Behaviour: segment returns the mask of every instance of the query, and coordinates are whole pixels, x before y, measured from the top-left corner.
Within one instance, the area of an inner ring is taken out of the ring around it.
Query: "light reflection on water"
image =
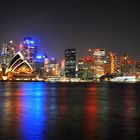
[[[26,140],[59,139],[63,140],[70,139],[98,139],[113,139],[114,137],[117,139],[139,139],[140,123],[140,112],[139,108],[140,94],[139,95],[140,88],[139,84],[111,84],[103,83],[99,84],[83,83],[73,83],[69,84],[63,83],[53,83],[53,84],[42,82],[21,82],[11,83],[13,82],[5,83],[0,83],[0,139],[21,139]]]
[[[135,97],[136,98],[134,93],[134,89],[132,85],[128,85],[130,86],[126,88],[125,98],[126,100],[124,102],[125,106],[124,104],[125,108],[124,115],[124,127],[126,131],[125,139],[134,139],[134,135],[136,139],[136,120],[135,122],[136,114],[136,101]]]
[[[21,127],[22,138],[26,140],[44,139],[43,138],[43,132],[48,128],[45,128],[45,123],[47,119],[47,115],[45,109],[45,105],[47,100],[45,97],[45,91],[43,90],[45,87],[45,85],[41,83],[34,83],[32,84],[26,83],[22,85],[21,89],[22,89],[20,94],[26,96],[21,96],[21,102],[20,100],[21,106],[21,110],[22,114],[20,119]]]

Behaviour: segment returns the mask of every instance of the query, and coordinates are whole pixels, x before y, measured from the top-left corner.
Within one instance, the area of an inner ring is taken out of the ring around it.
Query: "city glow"
[[[48,57],[45,52],[41,55],[37,55],[38,46],[36,46],[36,42],[30,37],[26,37],[23,42],[22,41],[18,47],[18,51],[16,54],[16,47],[13,42],[14,41],[10,41],[11,44],[7,43],[8,44],[3,44],[1,60],[0,79],[5,80],[5,75],[7,78],[7,80],[17,79],[18,80],[22,79],[26,80],[49,81],[50,78],[55,78],[55,81],[63,81],[64,76],[68,81],[72,82],[85,81],[83,82],[90,81],[116,81],[115,77],[123,76],[134,76],[136,77],[136,81],[140,81],[140,62],[138,61],[136,65],[136,70],[132,65],[132,61],[129,56],[129,55],[125,53],[120,56],[119,60],[118,57],[115,52],[108,51],[104,49],[96,48],[87,49],[87,54],[85,57],[81,58],[77,61],[76,55],[78,51],[74,48],[65,49],[64,54],[64,58],[62,62],[58,63],[56,58],[54,57],[48,58]]]

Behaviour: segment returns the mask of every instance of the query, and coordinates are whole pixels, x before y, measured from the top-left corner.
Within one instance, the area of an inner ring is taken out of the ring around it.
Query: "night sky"
[[[51,2],[46,0],[45,2],[41,1],[40,2],[22,1],[18,0],[20,1],[2,2],[0,4],[0,48],[2,48],[2,43],[11,40],[15,41],[17,44],[23,41],[24,37],[29,36],[38,42],[39,49],[38,52],[40,54],[45,52],[49,57],[57,57],[59,60],[64,57],[64,48],[76,48],[77,50],[78,59],[87,55],[88,48],[101,48],[118,53],[118,55],[126,52],[130,55],[132,59],[136,59],[140,58],[140,4],[132,2],[109,2],[95,1],[91,3],[87,1],[83,2],[77,1],[55,1],[51,0]]]

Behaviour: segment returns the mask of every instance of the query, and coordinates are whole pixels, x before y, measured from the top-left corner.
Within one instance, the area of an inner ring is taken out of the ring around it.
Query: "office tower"
[[[92,80],[94,76],[94,68],[93,64],[94,64],[93,54],[93,50],[92,49],[88,49],[88,53],[87,57],[84,58],[79,60],[78,63],[78,77],[84,80]]]
[[[76,49],[75,48],[71,48],[69,49],[65,49],[65,76],[69,78],[74,78],[76,73]]]
[[[123,54],[122,56],[121,54],[120,61],[120,70],[122,75],[128,75],[132,73],[132,62],[129,57],[128,54]]]
[[[117,72],[117,55],[115,53],[109,52],[108,52],[106,57],[105,64],[105,73],[113,74]]]
[[[39,56],[41,55],[37,56],[34,60],[35,69],[44,69],[44,60],[43,56]]]
[[[105,50],[103,49],[95,49],[93,53],[94,65],[94,71],[95,69],[94,74],[95,77],[99,77],[105,74],[104,61],[105,63]]]
[[[15,52],[15,43],[14,45],[13,41],[11,41],[8,43],[3,44],[2,52],[1,59],[1,65],[3,72],[7,69],[6,68],[12,59],[15,54],[16,50]]]
[[[135,73],[140,74],[140,60],[137,60],[135,64]]]
[[[35,73],[38,78],[46,78],[47,74],[46,70],[45,69],[45,61],[47,58],[45,57],[48,57],[44,54],[42,55],[35,56],[37,57],[34,59],[35,71]]]
[[[65,59],[62,59],[60,65],[61,69],[60,67],[60,75],[63,76],[65,75]]]
[[[57,63],[57,59],[55,58],[50,58],[49,60],[48,67],[48,71],[47,72],[48,76],[55,76],[55,77],[59,75],[59,64]]]
[[[89,57],[93,57],[93,49],[88,49],[88,55]]]
[[[0,66],[0,80],[2,80],[2,78],[3,74],[1,64]]]
[[[94,62],[92,57],[88,56],[85,58],[84,57],[83,70],[83,75],[82,79],[87,80],[92,80],[94,76],[94,65],[93,67]],[[81,62],[81,64],[82,64],[82,63]]]
[[[24,47],[23,43],[20,43],[17,47],[18,51],[20,51],[24,56],[25,52],[25,45]]]
[[[85,79],[83,78],[84,72],[84,59],[80,59],[78,62],[78,77],[82,79]]]
[[[44,68],[47,73],[48,73],[49,69],[49,59],[48,58],[44,58]]]
[[[30,64],[34,69],[35,67],[34,60],[36,57],[37,53],[37,49],[38,47],[36,42],[30,37],[25,37],[24,40],[23,44],[24,46],[24,50],[23,54],[25,58]]]

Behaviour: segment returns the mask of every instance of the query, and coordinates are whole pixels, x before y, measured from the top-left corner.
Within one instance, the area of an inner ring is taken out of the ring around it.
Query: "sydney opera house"
[[[33,68],[31,66],[25,59],[21,52],[19,52],[21,51],[17,52],[15,56],[14,56],[9,64],[6,69],[4,73],[5,74],[2,74],[2,68],[0,71],[1,71],[0,74],[0,79],[5,80],[14,80],[14,79],[19,77],[19,78],[23,79],[21,78],[28,77],[32,77],[33,75]],[[5,75],[3,76],[1,75]]]

